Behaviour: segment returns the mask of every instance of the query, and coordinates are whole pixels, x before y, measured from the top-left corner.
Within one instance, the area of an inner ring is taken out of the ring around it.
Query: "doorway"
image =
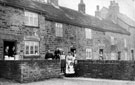
[[[133,59],[134,61],[134,50],[131,50],[132,61]]]
[[[3,50],[4,54],[3,52],[4,56],[4,60],[5,58],[5,56],[11,57],[15,57],[14,56],[16,52],[16,41],[14,41],[4,40],[4,50],[3,48],[4,52]]]
[[[119,51],[118,54],[118,60],[121,60],[121,51]]]
[[[99,49],[99,60],[104,60],[103,53],[104,55],[104,49]]]

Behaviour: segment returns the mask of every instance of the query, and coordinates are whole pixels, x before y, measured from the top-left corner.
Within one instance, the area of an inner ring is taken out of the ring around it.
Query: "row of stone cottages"
[[[99,18],[100,19],[112,21],[112,22],[117,24],[129,32],[130,32],[130,35],[125,37],[126,36],[120,36],[116,34],[111,38],[115,37],[114,38],[115,43],[114,43],[116,50],[117,48],[116,52],[114,52],[117,56],[118,54],[120,61],[121,59],[124,60],[134,60],[135,58],[134,54],[135,46],[135,21],[130,18],[126,15],[120,12],[119,2],[118,4],[117,2],[113,0],[114,1],[110,1],[110,4],[108,8],[106,7],[104,7],[100,9],[99,5],[98,7],[97,5],[97,10],[95,12],[95,17]],[[123,43],[121,43],[121,39],[123,42],[124,40],[124,45],[122,45]]]
[[[6,46],[7,46],[11,47],[16,46],[17,50],[16,48],[17,55],[19,55],[21,60],[29,59],[33,58],[40,59],[44,59],[47,50],[52,50],[53,52],[56,48],[60,48],[62,49],[67,53],[72,45],[73,46],[75,47],[77,51],[77,59],[91,59],[98,60],[99,58],[100,52],[103,52],[104,58],[104,60],[116,60],[119,58],[117,57],[111,57],[111,53],[119,53],[119,51],[124,52],[126,47],[128,47],[125,42],[124,39],[129,37],[130,33],[118,25],[110,21],[106,20],[101,20],[95,17],[85,14],[85,5],[83,1],[83,0],[79,3],[78,7],[78,11],[73,10],[68,8],[62,7],[58,5],[58,0],[50,0],[49,2],[45,3],[41,3],[35,0],[0,0],[0,59],[4,61],[4,51]],[[120,59],[123,60],[129,59],[125,57],[124,56],[123,52]],[[117,39],[117,42],[115,42],[115,39]]]

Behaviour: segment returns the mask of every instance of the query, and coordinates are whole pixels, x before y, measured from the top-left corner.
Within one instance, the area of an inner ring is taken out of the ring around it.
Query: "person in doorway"
[[[12,51],[12,56],[10,57],[15,57],[16,53],[16,49],[15,46],[13,46]]]
[[[121,56],[121,52],[119,50],[118,55],[118,60],[120,60]]]
[[[103,60],[104,59],[103,56],[103,51],[100,51],[99,56],[99,60]]]
[[[5,55],[4,53],[5,59],[6,60],[8,60],[9,54],[9,47],[8,45],[5,49]]]

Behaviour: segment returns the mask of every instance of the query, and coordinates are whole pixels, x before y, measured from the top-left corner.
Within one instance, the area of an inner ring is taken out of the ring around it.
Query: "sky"
[[[126,15],[132,19],[135,20],[135,0],[114,0],[119,3],[120,8],[120,12]],[[110,1],[113,1],[111,0],[84,0],[84,2],[86,5],[86,13],[90,15],[94,15],[93,16],[95,15],[96,6],[99,5],[100,9],[103,7],[107,7],[108,8],[110,4]],[[80,0],[59,0],[59,5],[62,6],[76,10],[78,10],[78,3],[80,3]]]

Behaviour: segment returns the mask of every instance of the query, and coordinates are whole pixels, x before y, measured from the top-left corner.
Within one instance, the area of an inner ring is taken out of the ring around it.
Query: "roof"
[[[116,24],[111,24],[111,28],[110,30],[110,25],[107,25],[104,23],[106,26],[102,26],[102,21],[92,16],[85,14],[79,12],[71,9],[59,6],[60,7],[53,5],[43,4],[35,1],[29,0],[0,0],[0,3],[5,3],[5,4],[17,7],[24,8],[24,9],[40,13],[43,13],[46,18],[46,20],[50,20],[62,23],[64,23],[77,26],[86,28],[90,28],[94,30],[106,32],[106,31],[118,33],[125,34],[129,35],[128,34],[130,33],[122,29],[118,26],[114,25]],[[113,27],[117,27],[117,29],[115,28]],[[107,22],[106,22],[106,23],[110,24]]]
[[[122,20],[124,22],[128,25],[135,28],[135,21],[130,18],[127,16],[121,13],[118,13],[117,18],[118,16],[118,19]],[[105,18],[109,15],[107,15],[109,11],[109,9],[105,7],[103,7],[100,11],[102,15],[102,13],[104,14],[100,17],[104,18]],[[104,16],[105,16],[106,17],[104,17]]]
[[[118,18],[122,20],[124,22],[130,26],[135,28],[135,21],[131,19],[127,16],[121,13],[119,13],[118,16]]]
[[[124,29],[119,25],[112,22],[113,21],[103,19],[102,22],[101,26],[102,28],[106,28],[106,30],[110,31],[114,32],[112,31],[122,34],[126,34],[130,35],[130,32],[127,32],[126,29]],[[119,29],[118,30],[118,28],[119,28]]]

